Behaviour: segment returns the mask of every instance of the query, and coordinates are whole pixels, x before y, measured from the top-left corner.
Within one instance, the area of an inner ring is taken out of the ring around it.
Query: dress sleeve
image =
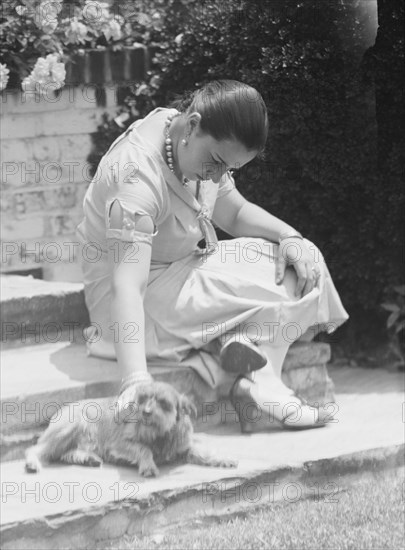
[[[146,154],[123,147],[121,151],[108,157],[104,164],[104,169],[108,171],[109,189],[105,207],[106,238],[112,238],[128,242],[145,242],[152,245],[152,237],[157,234],[157,229],[164,207],[165,200],[164,193],[164,178],[160,167],[156,160]],[[122,214],[120,227],[111,227],[110,213],[113,205],[117,200],[120,205]],[[142,216],[148,216],[152,219],[154,226],[153,233],[147,233],[137,230],[137,224]]]
[[[234,180],[230,172],[228,171],[227,171],[220,180],[218,189],[217,198],[223,197],[231,191],[236,187],[235,184]]]

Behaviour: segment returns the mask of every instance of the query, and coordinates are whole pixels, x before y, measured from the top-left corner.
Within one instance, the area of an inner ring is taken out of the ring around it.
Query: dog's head
[[[122,401],[127,403],[126,407],[119,412],[118,422],[133,423],[136,433],[148,434],[149,438],[160,437],[173,429],[176,424],[180,421],[183,415],[196,415],[196,408],[187,396],[181,395],[172,385],[162,382],[151,382],[132,386],[127,389],[121,397]]]

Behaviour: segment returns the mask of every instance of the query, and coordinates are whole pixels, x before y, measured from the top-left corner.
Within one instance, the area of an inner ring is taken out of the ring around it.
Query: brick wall
[[[1,224],[2,272],[26,271],[42,267],[44,279],[50,280],[81,281],[81,274],[78,262],[74,231],[82,216],[82,203],[84,194],[91,179],[90,168],[87,158],[92,146],[91,133],[96,131],[104,112],[114,115],[117,110],[117,93],[121,85],[133,84],[141,79],[146,69],[147,56],[145,48],[130,48],[117,55],[106,51],[88,52],[67,68],[67,85],[57,94],[50,92],[42,97],[35,94],[6,90],[0,95],[1,115]]]

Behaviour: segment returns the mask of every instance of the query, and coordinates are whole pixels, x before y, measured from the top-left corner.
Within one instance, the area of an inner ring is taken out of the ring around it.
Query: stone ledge
[[[64,548],[83,549],[117,540],[125,535],[144,535],[165,527],[183,524],[190,520],[210,514],[235,513],[269,502],[269,487],[273,487],[271,503],[283,500],[283,488],[292,484],[301,490],[300,499],[314,498],[314,482],[335,483],[339,490],[344,490],[349,483],[342,476],[357,472],[366,473],[404,465],[404,444],[398,444],[385,448],[369,449],[325,459],[302,461],[261,469],[253,464],[245,465],[235,470],[204,469],[189,466],[180,475],[152,480],[141,480],[124,468],[111,468],[105,479],[99,478],[102,497],[101,502],[90,505],[81,499],[73,506],[51,506],[37,501],[29,503],[30,509],[27,514],[27,499],[19,514],[14,510],[5,515],[1,529],[2,549],[7,550],[42,550]],[[30,488],[34,483],[46,485],[60,485],[56,480],[64,479],[80,487],[82,479],[94,479],[93,471],[88,477],[72,477],[68,471],[76,467],[54,468],[53,476],[31,478],[13,473],[18,468],[22,468],[22,463],[12,463],[3,475],[3,479],[22,487],[23,479]],[[136,495],[126,499],[109,500],[105,498],[114,486],[117,493],[127,494],[129,485]],[[253,500],[244,496],[252,486],[261,498]],[[322,495],[325,499],[331,494],[326,491]],[[3,496],[3,504],[11,495]],[[86,481],[87,485],[98,483]]]
[[[25,342],[26,338],[34,337],[36,342],[44,339],[44,330],[49,327],[51,334],[48,338],[53,338],[55,330],[60,331],[66,330],[70,327],[83,327],[89,325],[88,311],[85,305],[83,289],[83,284],[79,283],[54,282],[41,280],[22,276],[2,275],[0,279],[1,285],[1,303],[2,311],[1,338],[3,343],[13,340]]]
[[[307,367],[310,365],[320,365],[328,363],[331,357],[331,349],[329,344],[318,342],[307,342],[297,341],[290,347],[285,361],[283,367],[283,371],[285,372],[302,367]]]
[[[3,417],[2,433],[8,435],[17,431],[45,425],[56,410],[65,403],[111,396],[117,393],[120,383],[120,379],[116,362],[87,356],[85,346],[67,341],[20,346],[4,350],[1,356],[1,369],[3,383],[1,389],[1,402]],[[283,379],[294,391],[298,391],[304,397],[321,405],[334,401],[333,386],[328,376],[325,365],[311,363],[303,367],[303,360],[325,356],[325,344],[306,343],[299,345],[301,352],[305,349],[305,353],[295,354],[295,343],[291,348],[288,369],[283,375]],[[221,423],[223,412],[219,406],[212,414],[203,415],[205,403],[218,403],[220,396],[201,379],[191,368],[167,367],[149,365],[151,374],[158,380],[166,381],[194,399],[203,428]],[[232,411],[231,405],[223,400],[226,411]],[[298,367],[294,368],[294,357],[300,357]]]

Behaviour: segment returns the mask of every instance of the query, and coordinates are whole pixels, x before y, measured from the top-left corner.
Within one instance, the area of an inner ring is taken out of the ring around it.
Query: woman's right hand
[[[146,371],[135,371],[135,372],[123,379],[121,385],[117,399],[115,403],[115,418],[117,422],[130,422],[131,418],[135,421],[134,413],[136,413],[136,397],[137,387],[146,384],[153,383],[153,377]]]

